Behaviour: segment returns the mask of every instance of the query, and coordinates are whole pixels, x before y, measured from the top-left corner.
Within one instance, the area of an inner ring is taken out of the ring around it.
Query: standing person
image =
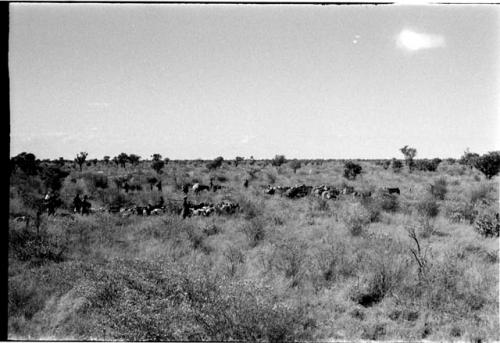
[[[158,191],[162,191],[162,184],[161,180],[159,180],[156,186],[158,190]]]
[[[75,213],[80,213],[81,211],[82,205],[82,201],[80,197],[80,194],[77,194],[73,200],[73,208]]]
[[[84,196],[82,204],[82,214],[88,214],[90,213],[91,203],[87,200],[89,196],[85,195]]]
[[[183,193],[187,195],[189,190],[189,183],[188,185],[187,183],[183,185],[182,189]]]
[[[187,201],[187,197],[186,195],[183,199],[182,212],[182,218],[185,219],[188,215],[189,217],[189,205]]]
[[[243,186],[246,188],[248,188],[248,185],[249,183],[248,179],[245,179]]]
[[[45,197],[45,205],[47,209],[48,215],[55,215],[56,205],[57,207],[57,202],[56,195],[49,191]]]

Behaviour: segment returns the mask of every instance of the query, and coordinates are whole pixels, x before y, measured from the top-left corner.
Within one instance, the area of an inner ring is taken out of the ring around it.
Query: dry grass
[[[286,164],[278,168],[258,162],[254,165],[224,166],[211,174],[224,190],[189,196],[193,202],[230,200],[238,202],[243,210],[232,216],[195,217],[184,220],[175,213],[146,217],[99,214],[69,218],[43,216],[38,236],[34,225],[10,219],[9,280],[9,338],[36,339],[51,337],[59,339],[156,340],[253,340],[273,341],[316,340],[497,340],[500,334],[498,300],[498,237],[482,237],[474,228],[475,211],[498,207],[498,182],[482,180],[475,171],[443,162],[435,173],[403,170],[397,174],[368,162],[360,162],[364,172],[350,182],[342,178],[343,162],[302,163],[296,174]],[[82,173],[74,171],[64,180],[61,195],[66,207],[77,190],[90,194],[93,206],[98,207],[119,194],[125,202],[141,204],[157,200],[160,193],[150,191],[146,180],[152,171],[145,166],[131,170],[97,165]],[[294,200],[264,194],[262,187],[271,183],[278,185],[309,184],[351,185],[359,190],[376,192],[371,200],[362,200],[349,197],[327,201],[309,197]],[[210,176],[203,163],[170,161],[161,175],[164,199],[177,205],[182,198],[181,183],[198,181],[208,185]],[[34,213],[26,191],[40,192],[37,180],[14,176],[11,180],[11,216]],[[117,190],[111,181],[105,189],[95,186],[103,180],[91,175],[101,169],[109,180],[120,174],[130,173],[143,183],[143,190],[126,193]],[[382,187],[400,187],[401,195],[388,197],[374,191]],[[242,186],[244,178],[251,180],[248,189]],[[436,194],[430,191],[431,183],[439,188]],[[416,240],[410,236],[408,228],[414,228]]]

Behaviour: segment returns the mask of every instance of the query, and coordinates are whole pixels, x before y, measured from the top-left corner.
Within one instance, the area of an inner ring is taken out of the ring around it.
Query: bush
[[[11,171],[13,171],[17,168],[21,169],[26,175],[36,175],[38,168],[39,163],[36,159],[35,154],[23,152],[14,157],[10,159],[11,167]]]
[[[499,237],[500,229],[500,221],[498,212],[494,213],[494,210],[483,210],[477,217],[474,222],[474,229],[481,235],[485,237]]]
[[[447,192],[447,182],[445,177],[441,177],[436,180],[435,180],[433,185],[431,185],[431,193],[436,199],[440,200],[444,200],[445,196]]]
[[[244,222],[241,229],[248,239],[252,248],[259,244],[259,242],[263,240],[265,236],[264,224],[261,220],[256,218],[253,218],[248,221]]]
[[[93,193],[96,189],[101,188],[99,189],[104,189],[108,188],[108,178],[106,175],[88,172],[86,173],[82,173],[81,175],[89,186],[88,188],[91,193]]]
[[[294,287],[298,285],[305,275],[307,268],[304,267],[307,260],[307,255],[308,247],[307,243],[296,238],[289,238],[277,243],[274,247],[270,262],[272,271],[283,274],[286,278],[291,279],[290,287]]]
[[[399,173],[403,166],[403,164],[400,160],[394,159],[392,161],[392,168],[395,173]]]
[[[362,205],[358,203],[348,204],[343,210],[340,215],[341,218],[349,232],[354,236],[360,235],[363,231],[364,227],[370,223],[370,214]]]
[[[297,170],[297,169],[301,168],[301,162],[295,159],[289,162],[290,169],[291,168],[294,172],[295,174]]]
[[[358,164],[351,162],[353,161],[349,161],[345,163],[344,168],[344,177],[348,179],[352,180],[356,178],[356,176],[360,174],[362,170],[362,167]]]
[[[272,165],[276,167],[278,167],[285,163],[286,163],[286,159],[284,155],[275,155],[275,156],[271,162]]]
[[[389,212],[396,212],[399,208],[399,202],[398,197],[394,194],[390,194],[386,192],[382,191],[377,191],[373,196],[374,201],[374,205],[373,205],[375,209],[379,208],[382,210]]]
[[[441,162],[441,159],[437,158],[431,160],[425,159],[421,160],[417,160],[414,162],[415,166],[416,169],[422,171],[428,171],[432,172],[436,171],[437,168]]]
[[[429,197],[426,197],[416,203],[416,209],[419,216],[426,218],[434,218],[438,215],[439,211],[439,206],[435,200]]]
[[[480,171],[489,179],[498,174],[500,170],[500,151],[496,151],[494,152],[489,152],[489,153],[477,158],[473,162],[473,166]]]
[[[41,230],[38,234],[32,229],[28,227],[24,227],[21,229],[10,228],[9,233],[9,250],[15,257],[21,261],[30,261],[37,265],[45,263],[49,261],[56,262],[61,262],[65,259],[64,252],[68,250],[67,242],[62,237],[58,237],[52,234],[47,233],[45,230]]]
[[[224,161],[223,157],[221,157],[219,156],[212,161],[207,164],[206,167],[210,170],[216,169],[221,167],[222,166],[222,162]]]

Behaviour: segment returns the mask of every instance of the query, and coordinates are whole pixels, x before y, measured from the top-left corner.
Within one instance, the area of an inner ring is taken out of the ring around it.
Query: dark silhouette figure
[[[249,183],[248,179],[245,179],[243,186],[246,188],[248,188],[248,185]]]
[[[44,199],[44,204],[47,209],[48,215],[55,215],[55,213],[57,205],[57,196],[49,191],[46,195]]]
[[[188,184],[184,184],[182,188],[183,193],[186,194],[187,194],[189,190],[189,186]]]
[[[77,194],[73,200],[73,206],[74,212],[79,213],[81,212],[82,205],[82,201],[79,194]]]
[[[209,185],[210,190],[211,190],[215,191],[214,184],[213,185],[213,180],[211,177]]]
[[[160,198],[156,206],[156,208],[160,208],[163,207],[165,202],[163,196],[160,196]]]
[[[88,198],[88,196],[86,194],[83,199],[82,206],[82,214],[90,214],[91,203],[87,200]]]
[[[156,186],[158,190],[158,191],[162,191],[162,183],[160,179],[157,184],[156,185]]]
[[[189,204],[187,200],[187,199],[186,195],[183,200],[182,209],[182,218],[185,219],[189,214]]]
[[[124,186],[125,191],[127,194],[130,188],[129,184],[126,182]]]

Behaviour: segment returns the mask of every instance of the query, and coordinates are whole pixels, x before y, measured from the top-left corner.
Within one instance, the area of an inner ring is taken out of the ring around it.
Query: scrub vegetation
[[[76,160],[38,160],[33,154],[22,154],[11,159],[10,192],[8,310],[9,339],[52,339],[152,341],[206,340],[291,341],[346,340],[468,340],[477,342],[499,340],[499,192],[496,155],[457,160],[419,160],[407,146],[404,164],[399,160],[295,160],[288,163],[282,154],[269,161],[239,158],[233,160],[193,161],[169,160],[156,153],[150,160],[125,156],[87,162],[85,153],[79,153]],[[192,203],[230,201],[240,205],[237,213],[182,217],[183,184],[208,184],[211,180],[221,188],[195,194],[189,189],[188,198]],[[371,196],[359,197],[346,193],[330,200],[310,195],[295,199],[263,192],[268,185],[331,185],[340,190],[350,187]],[[165,200],[163,214],[146,216],[102,211],[98,208],[145,206],[161,198]],[[71,203],[77,193],[87,195],[93,210],[89,215],[74,214]],[[43,209],[43,197],[50,188],[60,199],[54,216]],[[383,188],[399,188],[400,194],[383,192]]]

